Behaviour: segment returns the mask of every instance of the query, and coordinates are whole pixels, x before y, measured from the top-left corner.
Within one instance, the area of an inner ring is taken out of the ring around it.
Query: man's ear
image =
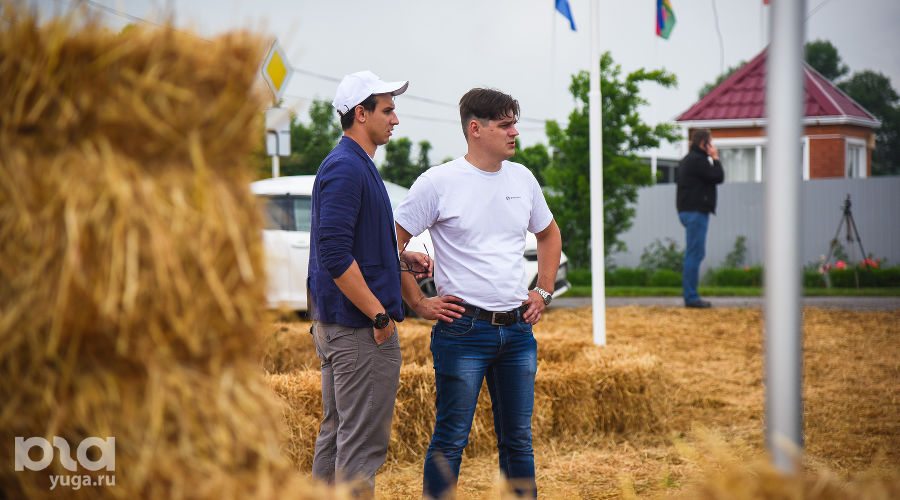
[[[478,137],[480,134],[480,130],[481,126],[477,119],[472,118],[467,127],[469,137]]]
[[[355,120],[365,124],[366,120],[366,110],[362,105],[358,105],[354,108]]]

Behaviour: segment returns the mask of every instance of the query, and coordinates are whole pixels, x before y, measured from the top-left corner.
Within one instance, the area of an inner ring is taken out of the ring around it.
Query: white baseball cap
[[[409,81],[391,82],[386,82],[370,71],[365,70],[344,76],[337,88],[336,95],[332,103],[334,108],[342,115],[353,109],[371,95],[389,93],[394,96],[402,94],[408,89]]]

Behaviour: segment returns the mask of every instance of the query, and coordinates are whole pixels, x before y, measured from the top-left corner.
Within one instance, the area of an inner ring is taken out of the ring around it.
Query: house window
[[[719,157],[724,169],[726,182],[757,182],[761,181],[761,171],[757,172],[757,167],[762,165],[761,159],[757,163],[757,154],[762,155],[760,150],[765,148],[755,146],[743,147],[723,146],[719,148]]]
[[[867,173],[866,156],[866,146],[865,141],[848,138],[846,141],[845,178],[865,178]]]

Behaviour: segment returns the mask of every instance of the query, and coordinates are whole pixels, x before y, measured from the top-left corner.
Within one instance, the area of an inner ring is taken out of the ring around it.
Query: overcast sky
[[[668,41],[655,36],[655,0],[569,0],[578,30],[572,33],[566,19],[554,10],[554,0],[386,0],[378,2],[367,0],[91,0],[86,3],[114,28],[142,20],[161,22],[171,12],[178,29],[189,29],[204,37],[239,28],[255,30],[278,38],[295,70],[284,103],[304,115],[311,98],[331,100],[338,80],[345,74],[367,68],[387,80],[411,80],[408,92],[396,100],[400,123],[393,136],[432,142],[432,163],[466,152],[455,104],[467,89],[487,85],[508,92],[519,100],[521,106],[520,139],[525,146],[545,141],[543,121],[550,118],[565,123],[575,104],[568,90],[571,74],[590,68],[592,2],[598,12],[600,45],[626,71],[663,68],[678,76],[677,89],[643,88],[643,95],[650,103],[642,109],[642,117],[651,124],[672,120],[696,102],[698,89],[728,68],[756,56],[768,42],[769,8],[760,0],[671,0],[677,21]],[[830,39],[852,72],[873,69],[889,77],[895,89],[900,88],[900,29],[900,0],[807,0],[806,40]],[[77,0],[34,0],[45,14],[69,6]],[[679,146],[666,146],[660,155],[674,157],[680,155]]]

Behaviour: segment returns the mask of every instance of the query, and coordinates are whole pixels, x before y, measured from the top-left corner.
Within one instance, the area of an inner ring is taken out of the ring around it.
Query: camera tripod
[[[846,226],[846,235],[845,239],[848,243],[851,254],[854,252],[854,241],[856,242],[861,253],[860,262],[864,261],[867,257],[854,219],[852,214],[851,207],[850,195],[847,194],[842,207],[842,215],[839,221],[836,233],[829,246],[829,250],[824,262],[828,264],[834,252],[838,245],[838,237],[841,232],[842,226]],[[830,288],[830,282],[827,271],[825,274],[826,283]],[[858,276],[856,276],[857,284],[858,289]]]

